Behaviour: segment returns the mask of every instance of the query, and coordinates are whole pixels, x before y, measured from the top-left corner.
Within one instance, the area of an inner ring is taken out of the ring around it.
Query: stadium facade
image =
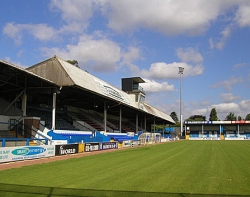
[[[29,138],[36,135],[36,131],[41,129],[41,125],[43,125],[42,131],[46,129],[46,135],[53,130],[52,138],[58,138],[59,134],[72,135],[96,136],[100,133],[116,133],[125,134],[124,138],[131,134],[143,133],[152,131],[152,125],[159,124],[173,124],[175,123],[170,116],[158,109],[146,103],[145,98],[146,94],[139,84],[145,81],[139,77],[124,78],[120,80],[122,89],[117,88],[102,80],[56,56],[55,56],[25,69],[0,59],[0,120],[0,130],[5,131],[12,130],[14,125],[18,125],[19,132],[16,130],[13,137],[22,137]],[[97,134],[93,133],[100,132]]]

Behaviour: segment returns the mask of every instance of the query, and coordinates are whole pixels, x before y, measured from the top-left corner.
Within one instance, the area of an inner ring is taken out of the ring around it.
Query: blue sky
[[[138,76],[147,81],[142,86],[146,92],[146,102],[169,114],[174,111],[180,116],[180,77],[178,73],[178,67],[184,67],[184,73],[182,77],[182,112],[184,120],[192,115],[205,115],[208,121],[211,109],[216,108],[219,117],[222,121],[231,112],[244,118],[250,111],[250,0],[244,0],[160,0],[119,0],[115,1],[101,0],[43,0],[39,1],[29,0],[1,0],[0,5],[0,58],[7,61],[23,67],[31,66],[39,62],[56,55],[64,59],[77,59],[80,67],[97,77],[121,89],[121,78]]]

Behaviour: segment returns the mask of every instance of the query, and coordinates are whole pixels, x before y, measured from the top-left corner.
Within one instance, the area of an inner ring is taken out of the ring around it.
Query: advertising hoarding
[[[55,148],[55,155],[57,156],[61,155],[76,154],[78,153],[78,148],[79,148],[78,144],[65,144],[63,145],[56,145]]]
[[[85,152],[97,151],[100,150],[100,143],[86,143],[85,146]]]
[[[28,146],[10,147],[4,147],[0,148],[0,163],[6,162],[23,160],[34,159],[40,158],[49,157],[55,156],[55,146],[53,145],[46,145],[42,146]]]
[[[112,149],[117,149],[118,147],[118,142],[104,142],[100,144],[100,148],[101,150]]]

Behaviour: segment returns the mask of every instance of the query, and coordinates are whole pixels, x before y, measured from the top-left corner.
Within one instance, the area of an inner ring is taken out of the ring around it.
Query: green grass
[[[115,196],[183,196],[201,196],[205,197],[213,195],[216,196],[234,196],[250,196],[250,141],[182,141],[178,142],[127,149],[85,157],[71,159],[7,170],[0,171],[0,196],[14,196],[18,193],[18,197],[27,196]]]

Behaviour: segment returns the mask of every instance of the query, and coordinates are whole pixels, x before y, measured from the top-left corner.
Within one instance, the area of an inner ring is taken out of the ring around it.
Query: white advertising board
[[[53,145],[46,145],[42,146],[27,146],[9,147],[4,147],[0,148],[0,163],[14,161],[24,160],[41,158],[55,156],[55,146]]]

